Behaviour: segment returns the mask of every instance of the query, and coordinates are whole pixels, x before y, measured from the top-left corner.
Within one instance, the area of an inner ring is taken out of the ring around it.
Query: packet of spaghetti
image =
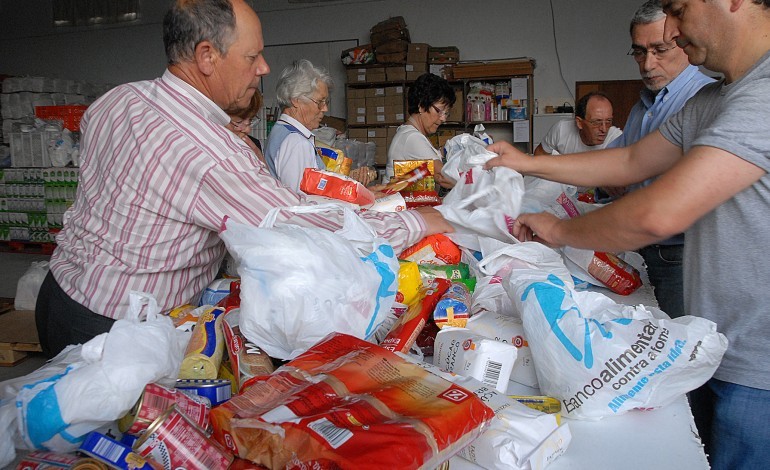
[[[405,189],[414,183],[428,176],[432,175],[431,171],[428,167],[428,163],[426,162],[402,176],[390,181],[382,191],[386,194],[391,194]]]
[[[430,174],[421,179],[410,184],[402,190],[405,191],[430,191],[435,192],[435,180],[434,176],[435,172],[434,160],[430,159],[426,160],[394,160],[393,164],[394,180],[401,180],[409,173],[427,163],[427,168]]]
[[[477,438],[494,417],[494,412],[470,391],[438,376],[372,343],[342,333],[331,333],[304,353],[278,369],[270,376],[256,378],[244,387],[243,392],[211,411],[214,438],[240,457],[269,468],[371,468],[375,461],[377,468],[410,469],[434,469]]]
[[[445,279],[434,279],[430,284],[421,290],[422,296],[421,300],[410,306],[405,314],[401,315],[383,340],[380,344],[383,348],[396,352],[408,352],[422,330],[425,326],[434,310],[437,303],[442,295],[450,286],[451,282]]]

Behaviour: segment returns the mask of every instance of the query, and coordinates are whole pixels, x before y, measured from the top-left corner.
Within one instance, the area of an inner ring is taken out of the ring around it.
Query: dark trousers
[[[647,271],[650,283],[654,288],[654,294],[661,310],[665,311],[672,319],[685,315],[683,300],[683,244],[677,245],[651,245],[638,250],[643,257],[647,266]]]
[[[70,298],[62,289],[49,271],[39,291],[35,312],[36,326],[43,353],[50,358],[55,356],[70,344],[82,344],[96,336],[110,330],[115,320],[95,313]]]

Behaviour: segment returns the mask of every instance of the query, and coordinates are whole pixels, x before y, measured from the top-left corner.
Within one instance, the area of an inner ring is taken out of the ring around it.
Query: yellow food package
[[[223,355],[225,346],[223,338],[222,317],[225,309],[220,307],[214,307],[203,312],[198,319],[189,342],[180,369],[178,379],[216,379]]]
[[[403,191],[435,191],[435,180],[433,176],[435,171],[434,160],[396,160],[393,162],[394,170],[394,179],[398,179],[402,176],[417,168],[419,168],[422,164],[427,163],[431,176],[427,176],[420,180],[413,183],[402,190]]]
[[[348,176],[351,170],[352,160],[346,156],[342,150],[318,143],[316,146],[316,150],[318,154],[322,159],[326,167],[325,169],[332,172]]]
[[[422,282],[418,265],[414,262],[410,261],[399,260],[398,285],[398,290],[395,301],[401,303],[408,305],[412,305],[419,297],[419,291],[422,286]]]

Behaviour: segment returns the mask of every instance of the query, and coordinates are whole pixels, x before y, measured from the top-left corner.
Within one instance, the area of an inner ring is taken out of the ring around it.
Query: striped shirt
[[[241,222],[258,225],[271,208],[310,204],[304,197],[282,186],[242,140],[225,128],[230,118],[216,104],[167,70],[160,79],[120,85],[89,106],[81,122],[81,173],[75,204],[65,213],[64,227],[57,237],[57,247],[50,261],[51,272],[64,291],[74,300],[96,313],[115,319],[123,317],[127,311],[130,290],[152,293],[165,310],[191,301],[214,279],[226,249],[218,234],[225,216]],[[423,218],[416,212],[384,213],[368,211],[361,214],[378,234],[389,241],[397,252],[421,239],[427,230]],[[342,214],[300,215],[283,212],[279,220],[306,226],[335,230],[341,228]]]

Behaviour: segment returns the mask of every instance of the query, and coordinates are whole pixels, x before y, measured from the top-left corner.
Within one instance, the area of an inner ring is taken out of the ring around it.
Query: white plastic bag
[[[67,452],[76,449],[88,433],[125,415],[136,402],[147,383],[158,382],[170,386],[174,385],[189,335],[174,329],[171,319],[160,314],[155,299],[146,294],[132,292],[130,306],[132,318],[116,320],[109,332],[98,336],[82,345],[70,346],[41,368],[29,375],[0,384],[0,396],[2,407],[11,406],[16,409],[15,424],[11,428],[16,435],[17,446],[29,449],[44,449],[60,452]],[[146,321],[139,320],[146,312]]]
[[[227,220],[220,235],[237,262],[241,281],[241,330],[246,338],[266,351],[268,355],[282,359],[294,358],[331,332],[339,332],[370,340],[389,312],[397,291],[398,261],[392,248],[385,240],[378,238],[372,228],[351,209],[333,205],[301,206],[271,210],[258,228]],[[276,217],[282,209],[300,214],[333,211],[344,212],[344,226],[337,232],[288,224],[276,224]]]
[[[457,244],[474,250],[480,250],[480,237],[489,237],[509,243],[518,242],[510,232],[513,222],[520,212],[524,190],[523,176],[510,168],[498,167],[491,170],[483,170],[483,164],[497,155],[485,149],[484,141],[467,134],[463,134],[447,141],[447,162],[441,171],[444,175],[457,181],[456,185],[436,208],[455,228],[455,232],[447,235]]]
[[[667,321],[665,314],[652,307],[622,305],[599,293],[575,291],[558,277],[534,264],[527,266],[515,263],[504,281],[504,286],[522,316],[524,326],[534,357],[538,381],[542,393],[561,399],[563,411],[570,417],[592,419],[621,414],[635,408],[654,408],[663,406],[706,382],[716,370],[727,347],[727,338],[717,331],[714,322],[691,315]],[[542,251],[553,251],[542,245]]]
[[[32,262],[31,265],[18,281],[14,306],[15,310],[35,310],[38,294],[41,286],[49,270],[48,261],[41,261],[39,262]]]

